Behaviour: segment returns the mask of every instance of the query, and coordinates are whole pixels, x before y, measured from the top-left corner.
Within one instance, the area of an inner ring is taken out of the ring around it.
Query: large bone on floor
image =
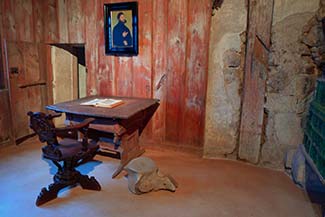
[[[147,157],[138,157],[129,162],[129,164],[124,168],[128,173],[128,187],[131,192],[135,194],[140,194],[150,192],[150,191],[167,190],[174,192],[178,185],[177,183],[171,176],[161,173],[153,160]]]

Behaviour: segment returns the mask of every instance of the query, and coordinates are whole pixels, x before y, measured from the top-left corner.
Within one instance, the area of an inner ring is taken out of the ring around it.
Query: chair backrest
[[[55,132],[55,128],[54,124],[52,120],[53,116],[40,112],[31,112],[31,111],[26,114],[30,117],[30,121],[29,126],[38,136],[40,141],[43,142],[47,142],[48,145],[58,145],[57,137]]]

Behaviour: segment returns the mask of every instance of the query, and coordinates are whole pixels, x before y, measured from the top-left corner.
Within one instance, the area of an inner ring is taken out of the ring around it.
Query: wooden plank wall
[[[10,130],[11,123],[11,119],[10,115],[3,115],[10,113],[9,97],[7,96],[9,95],[7,90],[0,90],[0,104],[1,102],[0,111],[0,146],[9,142],[10,142],[11,136],[11,128]]]
[[[263,136],[263,123],[265,118],[264,115],[265,93],[268,65],[268,58],[270,50],[270,46],[271,28],[273,12],[273,0],[249,0],[249,23],[248,28],[245,70],[245,75],[243,93],[243,104],[242,108],[241,121],[239,145],[239,157],[253,163],[257,163],[260,156],[260,152]]]
[[[138,0],[139,20],[139,55],[135,57],[117,57],[105,55],[103,4],[130,0],[4,0],[2,4],[5,9],[4,21],[5,37],[14,40],[48,43],[84,43],[86,52],[86,65],[88,74],[87,81],[87,92],[91,95],[97,94],[157,98],[161,99],[161,105],[144,133],[144,138],[147,140],[179,146],[191,147],[200,149],[203,145],[203,138],[205,103],[207,78],[209,34],[210,30],[211,0],[196,1],[192,0]],[[19,13],[14,10],[19,5]]]
[[[2,25],[0,25],[0,106],[0,146],[2,145],[6,145],[12,143],[12,129],[11,122],[12,124],[11,116],[5,114],[10,114],[10,109],[9,92],[7,86],[7,82],[5,70],[6,64],[6,59],[4,53],[3,32]],[[0,10],[0,23],[2,23],[2,10]]]

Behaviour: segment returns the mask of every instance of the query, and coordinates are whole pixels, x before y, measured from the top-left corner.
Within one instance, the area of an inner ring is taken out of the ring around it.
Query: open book
[[[122,100],[112,99],[97,99],[98,98],[85,102],[84,102],[79,105],[88,105],[98,107],[112,108],[117,106],[123,104],[123,102]]]

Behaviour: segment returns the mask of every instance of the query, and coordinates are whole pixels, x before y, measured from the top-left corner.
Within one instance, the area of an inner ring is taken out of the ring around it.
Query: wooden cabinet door
[[[14,134],[15,140],[20,140],[33,133],[29,127],[27,112],[30,111],[44,111],[44,108],[46,100],[46,90],[45,73],[41,65],[43,61],[39,61],[42,57],[42,46],[36,43],[18,42],[7,42],[7,52],[10,89],[10,95]]]
[[[59,103],[76,99],[78,98],[78,70],[77,72],[78,62],[77,57],[73,55],[69,52],[63,49],[53,46],[51,48],[52,82],[53,103]],[[54,119],[55,126],[64,126],[65,118],[64,114],[59,118]]]

